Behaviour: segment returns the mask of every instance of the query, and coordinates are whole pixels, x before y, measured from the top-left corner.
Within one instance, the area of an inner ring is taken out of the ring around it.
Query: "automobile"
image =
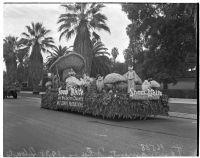
[[[21,86],[24,88],[28,87],[28,82],[23,82],[22,81]]]
[[[8,84],[4,83],[3,88],[3,99],[7,98],[9,96],[13,96],[14,99],[17,99],[17,91],[18,93],[21,89],[20,85],[16,82],[14,83]]]

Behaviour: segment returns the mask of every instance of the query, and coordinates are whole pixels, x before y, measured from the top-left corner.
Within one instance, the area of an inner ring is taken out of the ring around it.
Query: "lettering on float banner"
[[[148,97],[153,96],[162,96],[162,92],[158,91],[159,90],[153,91],[155,90],[141,91],[137,91],[132,88],[130,90],[130,96],[139,95],[147,95]]]

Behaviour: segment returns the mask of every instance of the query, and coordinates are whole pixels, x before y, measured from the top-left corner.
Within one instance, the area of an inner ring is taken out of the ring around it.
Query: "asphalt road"
[[[88,116],[83,116],[78,114],[63,112],[53,111],[40,108],[40,98],[24,97],[19,97],[17,100],[13,99],[4,99],[3,104],[4,109],[3,114],[3,148],[4,156],[84,156],[195,156],[197,152],[197,121],[195,120],[166,117],[153,118],[143,121],[137,120],[119,121],[105,120]]]

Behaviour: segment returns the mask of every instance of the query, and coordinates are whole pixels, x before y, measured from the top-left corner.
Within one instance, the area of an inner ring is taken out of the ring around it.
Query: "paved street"
[[[13,99],[6,99],[3,101],[4,111],[3,121],[4,125],[3,130],[4,130],[3,135],[4,140],[3,145],[4,156],[195,156],[197,151],[197,120],[168,117],[160,117],[149,119],[145,121],[136,120],[122,121],[117,121],[105,120],[98,118],[71,113],[53,111],[40,108],[40,98],[24,97],[19,97],[17,100]]]

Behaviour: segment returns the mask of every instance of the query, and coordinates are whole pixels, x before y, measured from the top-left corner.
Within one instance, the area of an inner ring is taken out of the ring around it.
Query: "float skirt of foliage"
[[[145,119],[148,117],[159,115],[168,115],[169,108],[168,103],[168,97],[165,95],[161,96],[160,99],[156,100],[134,100],[130,98],[127,94],[121,93],[112,94],[104,93],[95,93],[91,94],[87,93],[83,96],[72,96],[70,97],[64,94],[58,94],[58,92],[46,92],[48,93],[42,95],[41,106],[43,108],[55,110],[68,111],[73,111],[78,112],[84,114],[88,114],[94,116],[100,116],[103,118],[116,119],[120,118],[129,119],[137,119],[135,118]]]

